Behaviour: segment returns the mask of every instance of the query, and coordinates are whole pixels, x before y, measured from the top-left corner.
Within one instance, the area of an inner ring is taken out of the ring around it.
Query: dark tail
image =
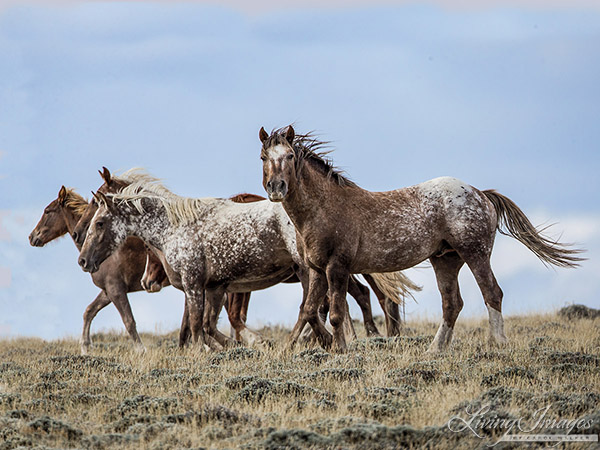
[[[498,222],[497,229],[502,234],[512,236],[523,244],[530,250],[545,264],[549,264],[561,267],[577,267],[585,258],[576,256],[585,250],[569,248],[571,244],[563,244],[545,237],[542,233],[547,227],[539,230],[533,226],[521,209],[511,200],[493,190],[486,190],[482,192],[493,204],[498,216]]]

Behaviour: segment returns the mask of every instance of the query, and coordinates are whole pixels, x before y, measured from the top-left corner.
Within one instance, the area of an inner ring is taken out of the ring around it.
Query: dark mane
[[[328,179],[332,179],[340,186],[358,186],[346,176],[342,170],[336,167],[327,155],[331,152],[330,142],[317,139],[313,132],[303,134],[296,134],[293,143],[293,148],[296,158],[296,171],[299,172],[306,161],[322,172]],[[263,148],[267,148],[281,144],[288,145],[285,135],[287,127],[283,127],[272,131],[270,136],[264,143]]]

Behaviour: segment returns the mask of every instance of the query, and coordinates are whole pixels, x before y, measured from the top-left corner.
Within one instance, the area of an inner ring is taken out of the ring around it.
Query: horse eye
[[[261,155],[260,159],[264,162],[265,160],[266,162],[266,157]]]
[[[292,160],[294,156],[293,154],[288,154],[287,157],[288,160]]]
[[[103,228],[104,224],[104,222],[100,221],[99,220],[96,224],[97,228],[101,228],[99,229]]]

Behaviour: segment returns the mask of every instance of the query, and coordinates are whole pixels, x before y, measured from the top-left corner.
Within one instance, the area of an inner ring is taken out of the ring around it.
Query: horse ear
[[[66,202],[67,198],[67,190],[63,184],[60,189],[58,194],[58,198],[57,198],[59,205],[64,206]]]
[[[293,145],[293,143],[295,136],[295,132],[292,126],[293,125],[289,125],[286,131],[286,133],[285,137],[287,141],[290,145]]]
[[[92,194],[97,203],[101,206],[105,206],[109,209],[111,209],[113,205],[112,201],[108,198],[107,199],[106,195],[101,192],[96,192],[95,194],[92,190]]]
[[[102,178],[105,182],[106,184],[110,184],[111,180],[111,174],[109,170],[105,167],[103,165],[102,171],[99,171],[99,173]]]
[[[259,138],[264,145],[265,142],[269,136],[267,132],[265,130],[262,126],[259,132]]]
[[[99,192],[97,193],[93,191],[91,191],[92,195],[94,199],[98,205],[102,205],[104,202],[102,197],[104,196]]]

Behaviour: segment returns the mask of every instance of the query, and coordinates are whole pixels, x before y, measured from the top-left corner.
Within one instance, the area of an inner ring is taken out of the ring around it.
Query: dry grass
[[[477,438],[467,431],[453,433],[446,425],[455,414],[466,418],[465,407],[474,410],[490,404],[489,418],[529,418],[534,411],[551,404],[548,416],[593,421],[584,434],[600,433],[600,319],[547,316],[508,317],[505,328],[512,344],[500,349],[487,345],[487,322],[459,320],[452,351],[433,358],[424,353],[435,332],[436,324],[424,322],[409,323],[404,337],[356,340],[347,354],[330,354],[319,348],[300,347],[288,352],[281,343],[287,331],[275,327],[261,332],[275,342],[274,346],[249,349],[240,347],[219,353],[205,353],[190,349],[178,351],[175,334],[142,336],[149,350],[144,354],[136,353],[125,336],[118,334],[96,334],[93,356],[80,356],[76,340],[44,341],[33,339],[0,340],[0,449],[26,448],[272,448],[482,448],[496,440],[503,430],[484,430],[485,438]],[[582,445],[569,444],[568,448],[589,448]],[[513,448],[502,442],[495,448]]]

